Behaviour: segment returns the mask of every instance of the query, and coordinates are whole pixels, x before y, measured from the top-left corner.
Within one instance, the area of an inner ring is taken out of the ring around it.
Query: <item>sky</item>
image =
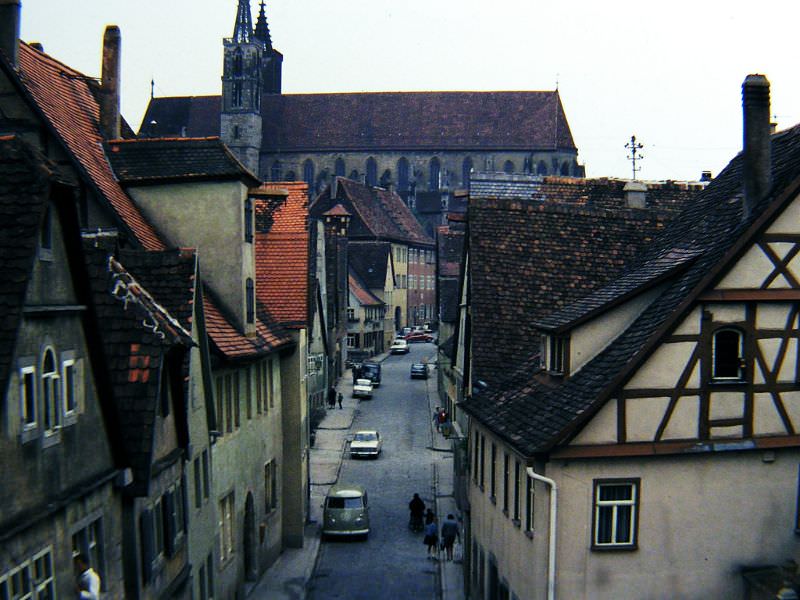
[[[674,0],[670,2],[611,0],[536,1],[530,0],[266,0],[267,15],[274,46],[283,53],[283,92],[288,93],[386,91],[433,91],[558,90],[587,176],[632,177],[625,145],[633,134],[642,145],[639,178],[650,180],[696,180],[705,169],[716,175],[742,147],[741,84],[748,73],[764,73],[771,82],[772,113],[779,130],[800,122],[800,76],[797,69],[796,25],[800,12],[798,0]],[[232,34],[238,0],[22,0],[21,39],[43,43],[45,52],[88,75],[99,76],[103,30],[107,24],[119,25],[122,35],[122,112],[137,131],[150,97],[152,78],[156,96],[219,95],[221,87],[222,39]],[[260,1],[251,0],[254,24]]]

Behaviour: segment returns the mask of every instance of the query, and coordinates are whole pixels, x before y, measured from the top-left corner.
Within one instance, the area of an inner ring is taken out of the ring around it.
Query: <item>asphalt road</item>
[[[351,431],[363,429],[378,429],[383,439],[383,452],[377,460],[344,458],[338,482],[360,484],[366,486],[370,507],[371,531],[367,540],[323,540],[309,596],[313,600],[336,599],[431,599],[436,597],[436,564],[427,559],[421,533],[412,533],[408,528],[408,503],[415,492],[420,494],[427,506],[434,508],[433,475],[429,407],[427,394],[436,395],[435,374],[432,368],[428,380],[409,378],[410,364],[426,358],[432,363],[435,358],[435,345],[414,343],[408,355],[392,355],[383,362],[381,387],[375,389],[372,400],[361,400]]]

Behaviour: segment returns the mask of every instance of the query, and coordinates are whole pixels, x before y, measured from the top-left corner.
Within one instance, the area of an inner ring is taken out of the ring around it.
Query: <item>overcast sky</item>
[[[284,54],[283,88],[286,93],[373,91],[468,90],[553,90],[557,84],[576,145],[589,176],[631,176],[624,146],[633,133],[643,145],[640,179],[697,179],[703,169],[716,174],[741,147],[741,83],[747,73],[765,73],[772,84],[772,112],[780,130],[800,122],[800,77],[796,33],[800,4],[797,0],[692,0],[653,1],[605,0],[539,1],[531,0],[267,0],[267,13],[274,46]],[[41,42],[48,53],[88,75],[99,75],[102,34],[107,23],[121,27],[123,46],[123,115],[137,131],[150,96],[150,79],[155,79],[155,96],[220,94],[222,38],[231,36],[238,0],[22,0],[22,39]],[[254,23],[259,1],[251,0]]]

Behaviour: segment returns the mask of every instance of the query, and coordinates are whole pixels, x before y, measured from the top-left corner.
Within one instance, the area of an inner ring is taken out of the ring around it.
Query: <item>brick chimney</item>
[[[121,42],[120,29],[116,26],[111,25],[106,28],[103,41],[102,72],[100,103],[100,133],[106,139],[119,139],[121,129],[120,102]]]
[[[743,180],[744,193],[743,208],[743,218],[747,218],[753,210],[754,205],[768,193],[772,183],[771,178],[770,111],[769,82],[763,74],[749,74],[742,85],[743,105],[743,153],[744,157]]]
[[[20,0],[0,0],[0,50],[6,57],[9,62],[14,68],[18,68],[18,55],[20,28]]]

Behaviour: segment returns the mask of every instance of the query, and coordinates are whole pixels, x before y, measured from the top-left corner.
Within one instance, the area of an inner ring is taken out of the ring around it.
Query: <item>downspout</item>
[[[555,600],[555,582],[556,572],[555,568],[556,556],[556,545],[557,537],[556,533],[557,523],[557,485],[554,480],[536,473],[531,466],[526,468],[527,475],[535,480],[542,482],[551,487],[550,504],[550,511],[548,565],[548,587],[547,596],[548,600]]]

